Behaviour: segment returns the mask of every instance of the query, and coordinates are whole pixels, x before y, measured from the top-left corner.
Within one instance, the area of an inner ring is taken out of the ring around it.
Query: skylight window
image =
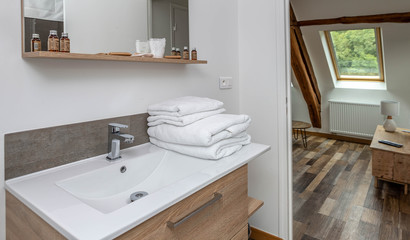
[[[348,80],[371,81],[384,81],[384,74],[382,57],[381,42],[380,28],[371,28],[369,29],[348,30],[334,31],[326,31],[325,33],[337,80]]]

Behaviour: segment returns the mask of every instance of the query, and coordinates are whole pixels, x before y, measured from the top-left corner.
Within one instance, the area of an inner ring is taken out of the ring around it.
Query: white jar
[[[146,53],[150,53],[150,46],[148,42],[146,41],[144,41],[136,40],[136,53],[144,54]]]
[[[164,56],[165,51],[166,39],[164,38],[151,38],[149,41],[149,45],[154,58],[163,58]]]

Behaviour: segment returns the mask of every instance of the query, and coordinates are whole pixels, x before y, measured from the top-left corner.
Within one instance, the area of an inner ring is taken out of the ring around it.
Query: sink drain
[[[132,193],[130,196],[131,202],[133,202],[142,198],[143,197],[148,195],[148,193],[143,191],[139,191],[139,192]]]

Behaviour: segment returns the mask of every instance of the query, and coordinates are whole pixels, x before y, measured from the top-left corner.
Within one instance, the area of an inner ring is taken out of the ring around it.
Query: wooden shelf
[[[22,54],[23,58],[40,58],[63,59],[68,59],[91,60],[115,61],[138,62],[162,63],[182,64],[207,64],[207,60],[190,60],[176,59],[154,58],[139,57],[123,56],[107,55],[91,54],[67,53],[53,52],[42,51],[40,52],[26,52]]]
[[[253,198],[248,196],[248,218],[249,218],[259,209],[264,205],[264,202],[260,200],[256,199]]]

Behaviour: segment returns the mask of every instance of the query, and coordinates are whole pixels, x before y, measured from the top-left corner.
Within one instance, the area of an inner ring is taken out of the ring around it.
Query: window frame
[[[331,58],[334,72],[336,76],[337,81],[364,81],[379,82],[383,82],[385,81],[384,74],[384,70],[383,53],[382,44],[381,31],[380,27],[374,27],[376,28],[371,28],[349,29],[345,29],[348,30],[356,30],[369,29],[373,29],[375,30],[375,34],[378,59],[379,70],[380,76],[374,77],[367,76],[359,77],[358,76],[352,77],[347,76],[341,77],[339,73],[339,69],[338,69],[335,51],[332,39],[330,35],[330,31],[342,31],[344,30],[330,30],[324,31],[324,33]]]

